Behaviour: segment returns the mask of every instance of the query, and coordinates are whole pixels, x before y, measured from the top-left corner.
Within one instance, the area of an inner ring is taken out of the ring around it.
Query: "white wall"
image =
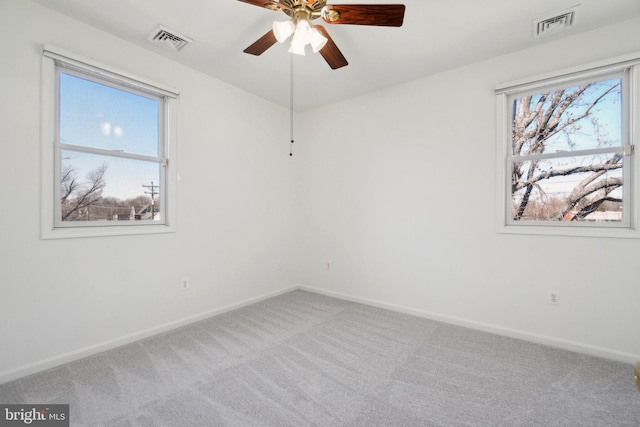
[[[298,136],[297,153],[303,159],[301,185],[306,196],[300,218],[306,256],[303,265],[303,285],[325,292],[461,324],[631,362],[640,358],[640,240],[510,235],[498,235],[495,231],[495,102],[493,91],[495,84],[640,50],[640,19],[622,24],[544,44],[528,50],[492,59],[306,113],[297,129],[320,118],[327,126],[309,126],[310,132]],[[547,290],[560,290],[561,306],[551,306],[546,303]],[[332,262],[332,270],[327,270],[326,261]]]
[[[294,161],[288,157],[289,111],[25,0],[0,1],[0,48],[3,58],[0,68],[0,121],[1,139],[0,174],[2,193],[0,213],[0,382],[112,345],[157,331],[186,319],[283,290],[298,282],[293,261],[294,235],[290,227],[295,199]],[[178,167],[182,178],[178,190],[178,232],[169,235],[129,236],[44,241],[40,239],[40,48],[45,42],[181,90],[178,125]],[[191,278],[191,291],[179,292],[180,278],[187,276]]]

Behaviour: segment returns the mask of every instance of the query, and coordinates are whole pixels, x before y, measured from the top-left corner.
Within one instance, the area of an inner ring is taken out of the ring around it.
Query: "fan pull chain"
[[[294,62],[293,55],[289,55],[290,57],[290,151],[289,156],[293,156],[293,150],[292,152],[294,140],[294,126],[293,121],[294,113],[293,109],[294,91],[294,84],[293,79],[294,75],[293,60]]]

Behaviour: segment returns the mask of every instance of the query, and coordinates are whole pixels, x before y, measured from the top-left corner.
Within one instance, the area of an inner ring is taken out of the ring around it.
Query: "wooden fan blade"
[[[352,5],[339,4],[325,6],[322,16],[325,21],[330,24],[346,24],[361,25],[384,26],[400,27],[403,23],[405,9],[405,5],[399,4]]]
[[[237,0],[248,4],[249,4],[268,9],[274,11],[284,10],[285,9],[284,5],[283,5],[278,2],[270,0]]]
[[[319,25],[314,25],[313,29],[314,28],[318,30],[328,40],[325,45],[319,52],[333,70],[349,65],[347,61],[337,46],[328,33],[325,28]]]
[[[277,42],[277,40],[272,30],[269,30],[268,32],[251,45],[244,50],[243,52],[254,55],[259,56],[272,46]]]

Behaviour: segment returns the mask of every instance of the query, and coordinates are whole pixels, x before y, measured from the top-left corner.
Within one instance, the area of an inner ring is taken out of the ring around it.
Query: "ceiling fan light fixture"
[[[308,20],[304,19],[299,21],[296,26],[289,20],[290,25],[284,25],[287,23],[281,22],[275,22],[273,25],[273,31],[277,40],[282,43],[290,35],[289,31],[294,28],[293,35],[289,52],[300,55],[305,55],[305,49],[306,45],[311,45],[313,52],[317,53],[325,46],[328,41],[328,39],[316,29],[312,27]]]
[[[293,22],[289,20],[290,21],[273,22],[273,32],[276,38],[279,43],[284,43],[284,41],[294,33],[295,29]]]

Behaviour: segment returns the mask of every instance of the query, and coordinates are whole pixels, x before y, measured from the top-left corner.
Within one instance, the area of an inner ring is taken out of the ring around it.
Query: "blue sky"
[[[619,146],[623,143],[621,131],[622,127],[621,116],[622,102],[620,88],[614,90],[601,100],[592,112],[591,117],[597,118],[597,126],[588,118],[584,119],[579,122],[580,129],[571,135],[571,141],[575,144],[572,148],[567,142],[567,136],[561,133],[546,142],[545,153],[550,153],[562,151],[602,148],[595,133],[599,132],[601,139],[609,142],[609,146]],[[565,112],[565,116],[570,115],[577,116],[583,113],[586,104],[590,104],[608,88],[621,83],[620,77],[599,82],[587,89],[583,96],[582,104],[572,106]],[[540,97],[540,94],[532,96],[532,104],[535,105]],[[578,87],[568,87],[565,92],[574,92]],[[516,104],[521,100],[515,99]],[[531,126],[536,126],[534,121]]]

